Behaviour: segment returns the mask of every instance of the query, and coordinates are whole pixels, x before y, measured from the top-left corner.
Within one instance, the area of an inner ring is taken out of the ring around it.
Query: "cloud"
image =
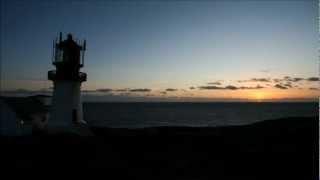
[[[98,91],[94,90],[81,90],[81,92],[86,93],[94,93]]]
[[[226,86],[224,89],[235,90],[240,89],[238,87],[231,85]]]
[[[238,90],[242,89],[240,90],[249,89],[260,89],[265,88],[265,87],[258,85],[254,87],[250,87],[244,86],[238,87],[233,85],[229,85],[224,87],[214,86],[200,86],[199,89],[202,90]]]
[[[256,82],[269,82],[272,81],[268,78],[253,78],[249,81]]]
[[[303,78],[297,77],[294,78],[289,76],[285,76],[282,80],[282,81],[293,82],[298,82],[306,79]]]
[[[281,80],[289,82],[294,82],[305,81],[303,80],[308,81],[319,81],[319,78],[317,77],[311,77],[307,78],[295,77],[295,78],[288,76],[286,76]]]
[[[177,91],[179,89],[167,88],[166,91],[171,91],[169,92]]]
[[[276,78],[272,80],[277,83],[278,83],[282,81],[282,79]]]
[[[168,93],[165,91],[161,91],[160,94],[165,95]]]
[[[317,77],[311,77],[306,80],[310,81],[319,81],[319,78]]]
[[[242,86],[237,89],[261,89],[265,88],[265,87],[258,85],[254,87],[250,87]]]
[[[99,89],[96,89],[97,92],[101,92],[106,93],[112,92],[114,90],[107,88],[103,88]]]
[[[241,83],[246,82],[271,82],[271,79],[269,78],[252,78],[249,80],[238,80],[237,82]]]
[[[279,89],[287,89],[289,88],[280,84],[277,84],[273,86]]]
[[[319,88],[314,87],[310,87],[309,90],[319,90]]]
[[[282,84],[280,85],[285,86],[289,88],[292,88],[292,86],[290,82],[286,82],[288,83]]]
[[[258,85],[254,88],[259,89],[265,88],[265,87]]]
[[[291,84],[289,85],[290,82],[294,83],[296,82],[307,81],[312,82],[319,81],[319,78],[317,77],[301,78],[303,77],[294,77],[286,76],[282,79],[273,79],[275,83],[276,82],[277,83],[286,82],[286,84],[281,85],[284,86],[290,87]]]
[[[223,87],[213,86],[200,86],[199,89],[204,90],[216,90],[219,89],[217,90],[224,89]]]
[[[130,92],[144,92],[142,93],[146,92],[150,92],[152,90],[150,89],[144,88],[141,88],[137,89],[130,89]]]
[[[248,80],[238,80],[237,82],[239,83],[248,82]]]
[[[113,91],[120,92],[128,92],[130,90],[127,88],[123,88],[125,89],[117,89]]]
[[[206,84],[213,85],[221,85],[221,82],[217,81],[213,82],[210,82]]]
[[[237,82],[241,83],[244,82],[266,82],[264,83],[271,82],[277,83],[286,82],[292,82],[309,81],[319,81],[319,78],[317,77],[304,78],[300,77],[295,77],[285,76],[282,78],[272,78],[274,79],[266,78],[253,78],[249,80],[238,80]]]
[[[304,80],[304,78],[293,78],[292,81],[294,82],[298,82]]]
[[[293,84],[291,83],[295,81],[287,81],[285,82],[281,83],[283,82],[281,82],[274,85],[275,88],[282,89],[287,89],[295,87],[299,87],[296,85],[291,85]],[[284,78],[287,79],[289,78]]]
[[[284,78],[282,79],[286,80],[290,80],[292,78],[289,76],[284,76]]]

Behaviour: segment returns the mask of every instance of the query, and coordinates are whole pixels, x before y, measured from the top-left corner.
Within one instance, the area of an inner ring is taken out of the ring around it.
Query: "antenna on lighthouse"
[[[62,41],[62,32],[60,32],[59,37],[59,43],[63,42]]]
[[[53,63],[54,60],[55,54],[55,46],[56,42],[57,41],[53,40],[52,54],[52,55],[51,59]]]

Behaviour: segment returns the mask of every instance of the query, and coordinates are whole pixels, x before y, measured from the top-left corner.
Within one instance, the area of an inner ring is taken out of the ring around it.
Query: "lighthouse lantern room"
[[[70,34],[67,35],[67,39],[63,40],[62,33],[60,33],[59,39],[54,40],[53,45],[53,52],[52,63],[56,68],[56,70],[50,70],[48,73],[48,79],[52,81],[54,86],[53,91],[52,103],[49,122],[49,128],[55,128],[59,129],[72,128],[86,124],[83,118],[83,114],[81,98],[81,83],[86,81],[87,77],[86,73],[80,72],[80,68],[84,67],[84,52],[86,49],[86,42],[85,40],[81,42],[73,39],[72,35]]]

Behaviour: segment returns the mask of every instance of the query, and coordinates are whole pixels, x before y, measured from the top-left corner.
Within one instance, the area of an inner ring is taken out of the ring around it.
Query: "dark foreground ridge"
[[[318,117],[311,118],[289,118],[266,121],[244,126],[224,127],[203,127],[199,128],[183,127],[160,127],[137,129],[91,128],[97,136],[91,137],[81,137],[66,135],[61,135],[42,137],[2,137],[2,164],[8,167],[61,168],[88,167],[99,167],[106,168],[105,173],[106,177],[114,175],[138,179],[211,179],[215,177],[219,179],[233,179],[237,177],[255,177],[252,179],[270,179],[271,176],[283,179],[315,179],[318,174]]]

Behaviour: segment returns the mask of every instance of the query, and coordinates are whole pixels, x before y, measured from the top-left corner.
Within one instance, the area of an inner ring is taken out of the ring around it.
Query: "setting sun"
[[[266,99],[266,95],[265,92],[259,91],[253,93],[253,97],[252,97],[255,101],[260,102],[265,99]]]

